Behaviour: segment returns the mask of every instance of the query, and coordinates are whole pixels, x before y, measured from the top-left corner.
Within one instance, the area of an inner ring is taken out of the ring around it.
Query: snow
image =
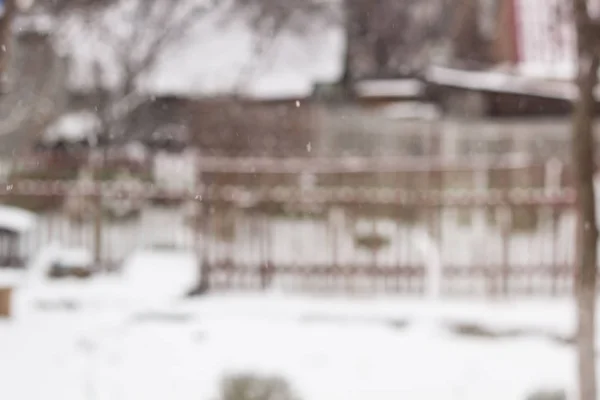
[[[356,93],[361,97],[416,97],[420,96],[424,93],[425,85],[421,81],[414,79],[382,79],[378,80],[367,80],[359,81],[355,86]]]
[[[342,76],[345,41],[345,36],[341,25],[317,23],[300,33],[291,29],[285,29],[261,52],[256,51],[257,37],[243,15],[229,16],[223,7],[216,7],[200,17],[182,37],[170,42],[161,49],[161,54],[148,70],[136,78],[139,90],[155,95],[180,95],[197,97],[227,94],[234,94],[256,98],[303,98],[310,94],[315,84],[336,81]],[[124,5],[129,3],[122,2],[109,9],[96,25],[82,15],[75,14],[64,23],[56,41],[57,50],[71,58],[70,84],[73,89],[86,91],[93,88],[98,78],[105,87],[118,87],[123,78],[123,59],[118,56],[120,43],[126,42],[132,34],[131,22]],[[158,26],[141,27],[149,33],[142,43],[135,43],[140,54],[129,54],[133,62],[135,57],[143,57],[144,47],[161,35],[165,24],[177,24],[177,16],[174,22],[167,21],[155,22]],[[183,5],[191,5],[198,0],[189,0]],[[103,31],[109,25],[111,32]],[[100,66],[100,76],[96,67]]]
[[[43,139],[48,142],[54,142],[59,140],[72,141],[78,141],[86,139],[96,141],[96,135],[99,131],[101,127],[101,123],[97,115],[89,111],[80,111],[65,114],[58,118],[45,132]]]
[[[61,248],[58,252],[56,259],[56,264],[64,268],[79,267],[90,268],[93,264],[93,258],[91,252],[84,248]]]
[[[26,210],[15,207],[0,205],[0,228],[20,233],[24,233],[32,229],[36,221],[36,215]]]
[[[191,290],[198,281],[199,262],[194,254],[190,252],[172,251],[157,251],[139,250],[126,259],[123,264],[123,271],[124,279],[128,284],[128,289],[139,301],[164,301],[168,299],[175,299],[184,295]]]
[[[305,297],[273,292],[241,295],[213,295],[195,299],[185,299],[182,292],[194,278],[196,259],[192,253],[147,250],[139,252],[127,262],[123,276],[101,276],[85,281],[39,281],[37,285],[26,285],[14,293],[14,319],[0,322],[0,373],[4,378],[0,390],[0,398],[33,400],[44,397],[68,400],[93,399],[214,399],[221,378],[226,374],[236,373],[275,374],[287,379],[302,399],[387,400],[401,397],[413,399],[524,400],[528,394],[541,389],[566,389],[572,399],[576,392],[574,349],[551,338],[569,336],[574,332],[575,316],[572,302],[558,300],[507,302],[416,301],[405,298],[377,297],[349,298]],[[498,338],[471,337],[457,334],[451,327],[457,324],[475,324],[500,333],[516,329],[522,331],[521,335]]]
[[[37,399],[41,396],[68,400],[85,398],[106,399],[214,399],[221,378],[227,373],[245,372],[280,375],[289,381],[302,399],[387,400],[402,397],[413,399],[522,400],[531,392],[541,389],[563,388],[575,395],[575,362],[573,349],[536,335],[498,339],[460,337],[448,328],[452,322],[476,321],[503,329],[528,326],[546,329],[570,328],[573,314],[569,304],[559,302],[478,304],[445,302],[435,305],[393,298],[349,299],[306,298],[272,294],[237,296],[215,296],[166,304],[162,308],[124,307],[119,303],[85,303],[71,311],[41,310],[35,307],[38,294],[23,290],[16,293],[20,307],[15,319],[0,324],[0,373],[4,377],[0,392],[1,398]],[[98,286],[99,282],[79,283],[81,296]],[[113,292],[104,290],[104,298],[109,299]],[[113,285],[129,285],[127,279]]]
[[[15,288],[19,286],[23,281],[25,276],[23,270],[17,270],[10,268],[0,269],[0,289],[5,288]]]
[[[196,260],[191,253],[146,250],[139,252],[127,262],[124,276],[102,276],[86,281],[40,281],[38,285],[27,285],[14,293],[14,319],[0,322],[0,373],[5,379],[0,387],[0,397],[32,400],[44,397],[78,400],[83,398],[106,399],[214,399],[221,379],[225,374],[246,372],[281,376],[289,381],[301,399],[388,400],[404,397],[413,399],[522,400],[536,390],[565,389],[571,400],[576,393],[576,367],[574,349],[556,341],[554,337],[569,337],[575,329],[574,306],[570,301],[553,300],[488,302],[464,302],[446,299],[426,302],[394,297],[305,297],[273,292],[239,295],[214,295],[188,300],[182,296],[188,283],[193,282]],[[473,337],[458,334],[451,328],[457,324],[476,324],[493,332],[522,331],[520,335],[497,338]]]
[[[468,71],[436,66],[429,68],[426,75],[428,81],[435,84],[444,85],[466,89],[535,96],[545,97],[553,99],[572,100],[576,98],[577,94],[577,89],[574,83],[570,80],[550,80],[539,77],[532,77],[519,74],[493,70],[481,71]],[[595,93],[596,97],[600,99],[600,88],[596,88]]]

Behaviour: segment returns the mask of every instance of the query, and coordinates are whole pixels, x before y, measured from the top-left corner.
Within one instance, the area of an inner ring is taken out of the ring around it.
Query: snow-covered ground
[[[13,320],[0,321],[0,398],[30,400],[43,398],[72,399],[179,399],[214,399],[221,378],[227,373],[248,372],[280,375],[289,380],[303,400],[460,399],[523,400],[530,392],[542,389],[564,388],[572,395],[575,383],[575,364],[573,348],[556,338],[568,338],[574,330],[573,305],[565,300],[491,303],[457,302],[380,297],[353,298],[295,297],[276,292],[233,296],[215,295],[189,300],[179,295],[193,278],[193,256],[188,253],[164,252],[158,253],[138,253],[120,277],[99,277],[90,281],[27,284],[16,291]],[[457,324],[478,325],[501,336],[496,338],[461,335],[451,328]]]

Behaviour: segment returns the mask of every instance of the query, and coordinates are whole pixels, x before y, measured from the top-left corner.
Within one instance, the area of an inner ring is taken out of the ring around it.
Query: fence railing
[[[39,213],[39,224],[29,247],[34,249],[52,241],[90,249],[103,264],[117,265],[130,253],[139,247],[167,247],[196,252],[212,287],[225,289],[260,288],[275,284],[289,290],[376,292],[419,294],[427,291],[432,268],[437,268],[442,281],[441,292],[449,294],[559,294],[569,290],[573,259],[575,214],[571,208],[575,194],[568,189],[549,192],[543,189],[521,189],[478,191],[458,190],[430,190],[414,191],[398,189],[353,187],[301,189],[294,187],[249,188],[232,186],[200,185],[194,190],[165,192],[153,185],[118,185],[106,182],[22,181],[0,187],[0,199],[19,205],[61,198],[56,208]],[[106,214],[97,219],[95,208],[99,203],[108,210],[111,202],[138,199],[130,207],[131,212],[118,216]],[[74,213],[65,206],[67,196],[90,206]]]
[[[503,296],[544,294],[559,295],[571,291],[574,256],[575,193],[565,185],[568,168],[560,163],[533,164],[526,159],[419,160],[415,159],[326,159],[294,158],[284,159],[199,157],[196,161],[197,180],[195,185],[162,187],[151,180],[78,180],[14,176],[0,187],[0,202],[35,210],[39,220],[35,232],[24,245],[32,253],[52,241],[72,247],[83,247],[93,253],[98,264],[117,266],[137,248],[167,247],[197,253],[204,286],[224,290],[258,289],[276,286],[291,291],[394,293],[412,295],[426,294]],[[456,174],[468,174],[468,185],[453,181]],[[301,178],[307,174],[315,178],[306,182]],[[519,180],[524,172],[529,179]]]

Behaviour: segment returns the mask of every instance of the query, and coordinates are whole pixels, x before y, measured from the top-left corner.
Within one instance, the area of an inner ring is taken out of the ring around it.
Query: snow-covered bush
[[[283,378],[275,376],[264,376],[249,374],[236,374],[227,376],[222,380],[218,400],[297,400],[299,399],[294,393],[289,383]]]

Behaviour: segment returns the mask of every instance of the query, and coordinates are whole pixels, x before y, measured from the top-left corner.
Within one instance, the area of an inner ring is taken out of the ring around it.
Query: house
[[[436,100],[447,114],[472,118],[479,116],[510,117],[521,116],[564,116],[570,112],[572,101],[576,95],[576,89],[572,81],[576,64],[574,30],[565,7],[567,3],[559,0],[541,1],[515,0],[498,0],[496,12],[496,34],[492,44],[494,65],[475,69],[457,68],[451,65],[442,66],[438,65],[430,66],[426,74],[426,79],[434,89]]]

